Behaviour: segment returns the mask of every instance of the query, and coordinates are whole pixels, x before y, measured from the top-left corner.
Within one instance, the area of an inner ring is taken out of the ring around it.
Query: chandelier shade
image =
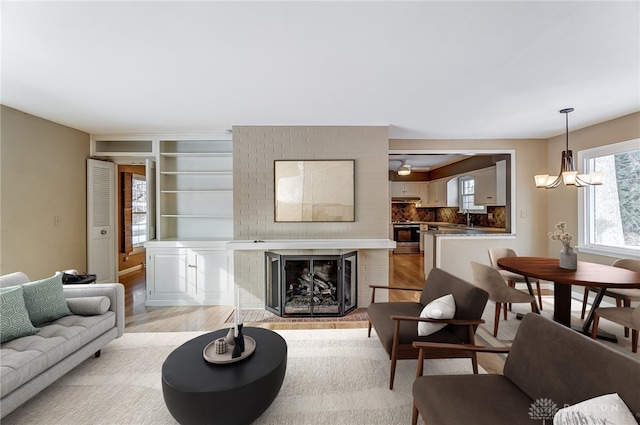
[[[543,174],[534,176],[535,183],[537,188],[541,188],[552,189],[558,187],[562,182],[566,186],[571,186],[582,187],[590,185],[598,185],[602,184],[603,172],[593,172],[586,174],[579,174],[574,163],[573,152],[569,149],[568,140],[569,135],[568,126],[568,114],[574,110],[574,108],[565,108],[558,112],[565,114],[566,130],[566,146],[562,154],[560,170],[558,175]]]

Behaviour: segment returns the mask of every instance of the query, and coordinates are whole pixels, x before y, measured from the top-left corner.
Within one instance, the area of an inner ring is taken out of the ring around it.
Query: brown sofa
[[[551,412],[532,411],[537,421],[531,416],[533,404],[552,402],[558,409],[610,393],[618,393],[636,419],[640,420],[640,362],[601,343],[534,313],[528,313],[522,322],[510,349],[481,347],[477,350],[493,352],[509,351],[502,376],[498,374],[422,376],[421,362],[419,357],[418,376],[413,384],[414,412],[412,423],[416,425],[418,412],[425,423],[431,425],[536,424],[552,418]],[[442,349],[442,344],[413,343],[424,352],[434,348]]]

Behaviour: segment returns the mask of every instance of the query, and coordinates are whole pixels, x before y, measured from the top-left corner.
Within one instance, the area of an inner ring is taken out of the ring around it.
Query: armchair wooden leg
[[[539,310],[542,311],[543,309],[541,294],[541,289],[539,280],[536,284],[538,295],[539,306]]]
[[[536,303],[535,301],[531,303],[531,310],[532,312],[536,312]]]
[[[412,425],[417,425],[418,417],[418,409],[414,401],[412,411]]]
[[[500,320],[500,314],[501,304],[497,302],[496,301],[495,306],[494,329],[493,336],[497,337],[499,318]]]
[[[507,304],[503,304],[504,320],[507,320]]]
[[[400,321],[396,319],[395,324],[394,336],[393,340],[391,357],[390,376],[390,385],[388,389],[393,390],[397,358],[397,354],[399,342]]]
[[[632,333],[632,351],[633,353],[637,353],[638,349],[638,343],[639,331],[634,329],[633,329],[631,333]]]
[[[471,362],[472,360],[472,369],[474,374],[478,374],[478,368],[477,353],[473,352],[475,353],[472,353]]]
[[[368,323],[368,337],[370,337],[371,336],[372,324],[370,320]]]
[[[594,313],[592,328],[591,335],[592,339],[596,339],[597,337],[597,333],[599,322],[599,317],[597,313]]]

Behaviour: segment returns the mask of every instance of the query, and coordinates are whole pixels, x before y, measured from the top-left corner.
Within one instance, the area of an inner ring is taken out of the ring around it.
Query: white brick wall
[[[388,158],[388,127],[326,126],[233,126],[234,210],[234,240],[301,239],[317,239],[388,238],[390,217],[387,164]],[[276,223],[274,219],[274,161],[293,159],[355,159],[355,221],[344,223]],[[236,251],[234,258],[235,283],[242,288],[242,308],[264,308],[264,253],[259,251]],[[359,288],[358,301],[359,307],[367,307],[369,300],[368,284],[388,284],[388,250],[360,250],[358,260]]]

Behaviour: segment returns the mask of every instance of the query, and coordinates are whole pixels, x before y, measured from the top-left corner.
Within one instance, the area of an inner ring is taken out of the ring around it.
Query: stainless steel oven
[[[398,222],[393,224],[394,234],[394,239],[396,242],[396,248],[393,252],[397,254],[410,253],[420,253],[420,248],[419,244],[420,240],[420,224],[415,222]]]

